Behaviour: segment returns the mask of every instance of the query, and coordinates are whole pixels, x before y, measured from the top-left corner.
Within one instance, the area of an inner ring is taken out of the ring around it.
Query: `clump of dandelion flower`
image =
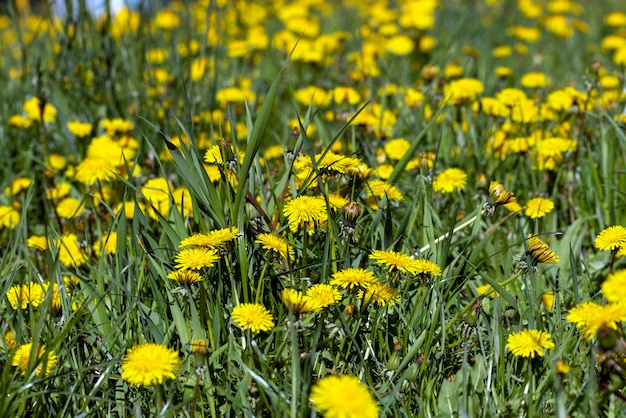
[[[165,379],[175,379],[175,372],[179,370],[181,366],[181,362],[178,352],[161,344],[151,343],[144,343],[131,348],[127,353],[122,364],[122,379],[135,386],[146,386],[163,383]]]

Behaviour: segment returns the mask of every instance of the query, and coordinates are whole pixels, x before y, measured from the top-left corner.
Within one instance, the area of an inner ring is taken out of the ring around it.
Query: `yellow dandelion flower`
[[[336,376],[338,375],[330,375],[321,379],[314,384],[311,390],[310,399],[316,410],[322,412],[326,418],[374,418],[378,417],[379,409],[371,392],[357,377],[348,375]]]
[[[119,118],[110,119],[106,118],[101,121],[101,126],[106,132],[108,136],[112,137],[116,135],[116,134],[127,133],[134,129],[134,125],[132,121]]]
[[[394,186],[388,183],[381,180],[374,179],[368,182],[366,188],[367,195],[370,197],[374,197],[378,199],[382,199],[383,197],[387,197],[391,201],[402,201],[404,198],[403,194]]]
[[[46,350],[45,345],[38,345],[36,356],[36,360],[34,361],[36,374],[38,376],[47,376],[51,374],[57,362],[57,357],[53,350]],[[18,347],[15,352],[11,362],[12,366],[16,366],[24,376],[28,370],[29,372],[29,365],[31,362],[31,357],[33,354],[33,342]]]
[[[69,197],[65,198],[58,203],[56,207],[57,214],[62,218],[68,219],[72,219],[78,216],[83,212],[84,206],[80,200],[73,198]]]
[[[562,375],[569,373],[570,369],[571,371],[571,366],[561,360],[558,360],[556,366],[556,372]]]
[[[160,384],[167,379],[176,379],[175,372],[179,370],[182,365],[178,352],[161,344],[151,343],[145,343],[135,346],[129,350],[124,358],[122,365],[122,379],[135,386],[148,386],[156,384]]]
[[[44,105],[38,97],[32,97],[24,102],[23,109],[29,119],[33,120],[42,121],[46,123],[53,122],[56,118],[57,114],[57,110],[54,106],[47,102]]]
[[[290,261],[294,259],[294,250],[287,240],[283,237],[276,234],[266,233],[262,233],[257,236],[255,242],[261,245],[263,249],[272,251],[279,254],[284,258],[289,257]]]
[[[283,214],[288,218],[288,222],[291,230],[295,233],[300,226],[310,227],[315,224],[323,222],[327,220],[327,212],[326,203],[324,199],[320,197],[300,196],[287,202],[283,208]]]
[[[334,286],[327,284],[318,284],[312,286],[308,288],[306,293],[307,297],[314,301],[321,309],[332,305],[341,300],[341,295],[338,289]]]
[[[107,160],[99,157],[87,157],[77,165],[74,177],[77,181],[86,185],[90,185],[98,181],[104,182],[112,180],[116,178],[116,167]]]
[[[544,349],[549,349],[554,347],[555,345],[550,334],[539,330],[527,329],[522,331],[509,334],[507,341],[507,348],[511,351],[514,356],[534,358],[536,355],[540,357],[544,356]]]
[[[15,228],[18,224],[21,218],[20,213],[11,206],[0,206],[0,228],[2,227],[11,228]]]
[[[194,234],[180,241],[179,248],[199,247],[210,248],[224,248],[227,244],[227,242],[236,239],[239,235],[239,230],[235,227],[230,227],[216,230],[205,233],[200,233]]]
[[[399,301],[399,296],[396,290],[387,284],[386,284],[377,281],[370,284],[365,290],[358,293],[358,298],[363,299],[365,303],[381,306],[393,306]]]
[[[64,234],[63,236],[57,239],[53,240],[52,248],[54,248],[61,264],[67,267],[83,265],[88,259],[87,255],[81,250],[77,236],[74,234]]]
[[[344,288],[349,288],[351,289],[355,287],[360,288],[366,288],[371,283],[378,281],[371,271],[358,268],[349,268],[337,272],[333,274],[329,284]]]
[[[531,89],[541,88],[545,87],[547,83],[547,79],[545,74],[540,72],[531,72],[523,75],[520,80],[520,84],[524,87]]]
[[[622,269],[612,273],[608,275],[607,279],[602,283],[601,289],[605,299],[612,303],[619,303],[626,300],[626,269]]]
[[[554,252],[550,250],[549,246],[538,238],[539,237],[533,235],[529,235],[527,242],[528,248],[528,253],[532,261],[533,265],[540,263],[553,264],[557,264],[560,260],[558,256]]]
[[[467,174],[462,170],[458,168],[450,168],[439,173],[433,181],[433,190],[438,192],[445,193],[450,193],[454,192],[458,190],[462,190],[465,186],[467,181]]]
[[[209,249],[201,247],[195,248],[185,248],[176,255],[175,260],[177,264],[175,267],[179,270],[199,270],[210,267],[219,259],[216,249]]]
[[[490,284],[483,284],[485,285],[478,286],[476,289],[479,295],[483,295],[488,292],[490,294],[486,295],[492,299],[499,295],[499,293],[494,290]]]
[[[263,305],[252,303],[244,303],[238,305],[233,308],[231,315],[232,320],[234,321],[236,325],[245,330],[249,329],[253,333],[257,333],[261,331],[270,331],[274,326],[274,322],[271,314]]]
[[[46,237],[44,236],[32,235],[34,236],[29,237],[27,241],[27,246],[30,248],[34,248],[38,250],[46,250],[48,247],[48,242]]]
[[[93,245],[93,250],[97,257],[101,257],[103,254],[115,254],[117,251],[117,232],[111,230],[109,233],[101,237],[101,239]]]
[[[370,254],[369,258],[375,260],[379,264],[387,266],[390,272],[397,270],[403,272],[414,273],[414,264],[415,260],[408,255],[403,253],[399,253],[391,250],[387,251],[379,250],[375,250]]]
[[[10,330],[7,330],[4,335],[4,337],[5,345],[8,350],[12,350],[15,347],[17,343],[15,339],[14,333]]]
[[[22,177],[18,177],[12,180],[10,187],[9,185],[4,189],[4,193],[8,196],[13,196],[26,189],[32,184],[32,180],[30,178]]]
[[[295,314],[299,314],[312,312],[320,310],[321,307],[313,300],[306,296],[301,292],[297,290],[293,289],[285,288],[281,293],[281,299],[284,305],[289,309]]]
[[[71,189],[71,185],[66,182],[58,182],[53,188],[46,191],[46,197],[51,200],[56,200],[61,199],[65,197],[70,193]]]
[[[78,138],[84,138],[90,135],[94,126],[90,123],[83,122],[77,121],[71,121],[67,123],[67,127],[69,132],[73,135]]]
[[[475,100],[477,95],[481,94],[484,90],[484,86],[482,82],[476,79],[470,78],[462,78],[457,80],[452,81],[444,87],[445,96],[444,100],[454,105],[461,105]]]
[[[384,150],[387,157],[394,160],[398,160],[402,159],[411,146],[410,142],[404,138],[395,138],[389,140],[384,146]]]
[[[600,250],[616,250],[622,248],[626,242],[626,228],[620,225],[614,225],[606,228],[602,231],[598,235],[595,240],[595,247]]]
[[[192,285],[201,281],[202,281],[202,276],[198,272],[191,270],[177,270],[170,272],[167,276],[168,279],[175,281],[182,285]]]
[[[554,203],[550,200],[542,197],[537,197],[530,199],[527,203],[525,211],[526,216],[535,219],[540,218],[551,212],[555,207]]]
[[[554,293],[551,291],[547,291],[542,295],[541,300],[542,305],[543,305],[548,312],[552,311],[554,305],[555,297]]]
[[[426,275],[431,274],[434,276],[441,276],[442,274],[441,268],[435,263],[429,260],[423,259],[414,259],[411,268],[413,274],[417,274]]]
[[[583,302],[570,310],[567,319],[570,322],[576,324],[586,338],[590,340],[596,335],[599,330],[606,329],[611,329],[616,330],[619,322],[626,320],[626,304],[620,303],[610,303],[606,305],[599,305],[592,302]]]

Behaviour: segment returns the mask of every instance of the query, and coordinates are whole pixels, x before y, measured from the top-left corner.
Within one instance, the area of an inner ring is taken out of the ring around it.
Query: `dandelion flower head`
[[[57,363],[57,355],[51,350],[46,352],[46,348],[44,345],[40,345],[37,350],[37,358],[35,363],[36,367],[35,368],[37,376],[49,376]],[[32,342],[27,344],[22,345],[17,348],[13,357],[11,364],[19,369],[24,376],[28,370],[29,363],[31,363],[31,356],[33,349],[33,345]],[[42,367],[45,363],[45,369]]]
[[[274,322],[271,313],[262,305],[254,303],[243,303],[234,307],[232,311],[231,316],[236,325],[245,330],[248,329],[253,333],[257,333],[261,331],[270,331],[274,326]]]
[[[161,384],[165,379],[175,379],[175,372],[180,369],[181,363],[178,352],[161,344],[151,343],[144,343],[130,349],[127,353],[122,364],[122,379],[135,386],[147,386],[155,384]]]
[[[599,233],[595,240],[595,247],[600,250],[614,250],[618,249],[622,247],[626,244],[626,228],[620,225],[616,225],[608,227]]]
[[[539,330],[527,329],[520,332],[511,333],[508,337],[507,344],[507,348],[516,356],[534,358],[536,355],[540,357],[544,356],[544,349],[549,349],[554,347],[555,345],[550,334]]]
[[[339,376],[331,375],[321,379],[314,384],[311,391],[310,400],[317,410],[323,412],[326,418],[374,418],[378,416],[379,409],[370,390],[356,377],[348,375]]]

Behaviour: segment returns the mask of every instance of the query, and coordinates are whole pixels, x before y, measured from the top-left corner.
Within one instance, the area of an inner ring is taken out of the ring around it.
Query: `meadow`
[[[142,2],[143,8],[93,16],[81,7],[61,18],[46,10],[0,14],[0,318],[0,416],[331,417],[622,416],[626,413],[626,104],[626,11],[620,1],[524,0],[261,0]]]

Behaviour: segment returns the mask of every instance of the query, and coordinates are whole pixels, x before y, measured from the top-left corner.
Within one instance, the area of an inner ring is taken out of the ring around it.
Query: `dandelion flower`
[[[626,269],[622,269],[608,275],[607,279],[603,283],[601,287],[602,293],[607,301],[614,303],[619,303],[626,300]]]
[[[616,226],[611,226],[605,229],[596,237],[595,242],[595,247],[600,250],[614,250],[618,249],[622,247],[626,244],[626,228],[617,224]]]
[[[433,190],[438,192],[445,193],[451,193],[458,190],[462,190],[465,186],[467,181],[467,174],[462,170],[458,168],[450,168],[439,173],[433,181]]]
[[[237,326],[245,330],[248,329],[253,333],[257,333],[261,331],[270,331],[274,326],[274,322],[271,313],[262,305],[254,303],[244,303],[236,306],[232,309],[231,317]]]
[[[374,179],[367,183],[366,191],[368,196],[373,197],[380,199],[386,196],[389,200],[394,201],[402,201],[404,198],[403,194],[394,186],[388,183],[381,180]]]
[[[554,203],[550,200],[542,197],[537,197],[530,199],[527,203],[525,211],[526,216],[535,219],[540,218],[551,212],[555,207]]]
[[[396,138],[388,141],[384,146],[384,150],[388,158],[395,160],[401,160],[410,148],[411,144],[409,141],[404,138]]]
[[[205,268],[211,267],[218,259],[217,251],[214,249],[208,249],[200,247],[198,248],[188,248],[181,251],[176,255],[175,260],[177,264],[175,269],[182,270],[199,270]]]
[[[87,255],[81,250],[77,236],[71,233],[69,234],[64,234],[61,238],[53,240],[53,248],[56,250],[60,263],[67,267],[83,265],[88,259]]]
[[[74,198],[69,197],[62,200],[58,203],[56,207],[57,213],[59,217],[67,219],[72,219],[78,216],[83,212],[84,206],[79,200]]]
[[[284,258],[289,257],[290,261],[294,259],[294,250],[286,239],[281,236],[275,234],[267,233],[263,233],[258,235],[255,242],[261,245],[263,249],[268,250],[275,252],[279,254]]]
[[[341,295],[338,289],[334,286],[327,284],[318,284],[314,285],[307,289],[307,297],[314,301],[321,309],[332,305],[341,300]]]
[[[378,417],[379,409],[371,392],[357,377],[348,375],[339,376],[331,375],[323,378],[316,382],[311,390],[310,400],[317,410],[324,413],[325,418],[374,418]]]
[[[349,288],[351,289],[355,287],[366,288],[371,283],[378,281],[371,271],[358,268],[349,268],[337,272],[333,274],[330,284],[344,288]]]
[[[542,241],[537,237],[533,235],[529,235],[528,242],[528,253],[532,261],[533,265],[540,263],[552,264],[556,264],[560,261],[558,256],[551,250],[550,250],[549,246]]]
[[[21,217],[19,212],[11,206],[0,206],[0,227],[14,228],[19,222]]]
[[[562,375],[569,373],[570,369],[571,371],[571,366],[561,360],[558,360],[556,366],[556,372]]]
[[[10,186],[5,187],[4,192],[7,196],[14,196],[23,190],[27,189],[32,184],[32,180],[30,178],[22,177],[17,177],[12,181]]]
[[[131,348],[127,353],[122,364],[122,379],[135,386],[147,386],[155,384],[160,384],[167,379],[175,379],[175,372],[179,370],[181,366],[181,362],[178,352],[167,347],[161,344],[151,343],[144,343]]]
[[[320,223],[327,220],[327,212],[326,203],[324,199],[320,197],[300,196],[292,200],[291,200],[284,205],[283,210],[284,215],[288,218],[289,225],[292,232],[296,232],[298,228],[302,226],[311,227],[315,223]]]
[[[205,234],[200,233],[192,235],[180,241],[179,248],[199,247],[210,248],[221,248],[225,247],[227,242],[233,240],[239,236],[239,230],[235,226],[230,228],[225,228],[212,231]]]
[[[98,258],[105,254],[115,254],[117,251],[117,232],[111,231],[102,237],[98,242],[94,243],[93,248],[94,252]]]
[[[66,125],[69,132],[73,135],[78,138],[84,138],[90,135],[92,131],[93,126],[91,123],[76,121],[69,121]]]
[[[90,185],[98,181],[108,181],[116,178],[116,167],[104,158],[96,157],[87,157],[77,165],[74,177],[77,181],[86,185]]]
[[[418,274],[425,275],[431,274],[434,276],[441,276],[442,274],[441,268],[435,263],[429,260],[421,259],[415,259],[411,266],[414,274]]]
[[[611,329],[616,330],[618,323],[626,320],[626,304],[620,303],[610,303],[606,305],[599,305],[592,302],[583,302],[570,310],[567,319],[570,322],[576,324],[586,338],[590,340],[596,335],[599,330],[604,329]]]
[[[380,306],[393,306],[399,301],[399,297],[395,289],[388,285],[377,281],[377,282],[371,284],[363,291],[359,291],[358,298],[362,299],[366,302]]]
[[[535,355],[543,357],[544,353],[544,349],[549,349],[554,347],[555,345],[550,334],[539,330],[528,329],[520,332],[512,333],[508,336],[507,344],[507,348],[511,351],[514,356],[535,358]]]
[[[295,314],[307,313],[316,311],[320,309],[320,307],[315,301],[304,295],[299,291],[293,289],[285,288],[281,293],[281,299],[284,305],[289,309]]]
[[[46,351],[45,345],[39,345],[37,351],[35,363],[36,376],[49,376],[57,363],[57,357],[53,351]],[[31,362],[31,354],[33,354],[33,345],[32,342],[27,344],[22,345],[17,348],[13,357],[11,364],[19,369],[23,375],[25,375]]]
[[[169,279],[177,282],[182,285],[192,285],[201,281],[202,281],[202,276],[198,272],[191,270],[177,270],[170,272],[167,276]]]
[[[414,261],[411,257],[406,254],[400,253],[393,251],[373,250],[369,257],[369,258],[375,260],[377,264],[381,264],[389,267],[389,271],[397,270],[399,271],[413,273],[413,265]]]

